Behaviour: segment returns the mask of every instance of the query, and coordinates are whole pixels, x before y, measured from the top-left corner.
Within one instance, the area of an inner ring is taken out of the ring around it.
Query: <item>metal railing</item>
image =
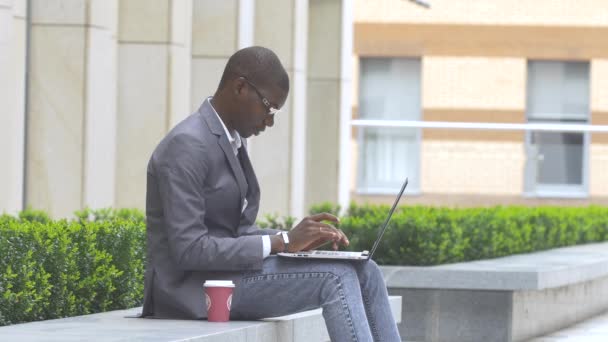
[[[532,131],[547,131],[570,132],[583,132],[608,133],[608,125],[598,125],[571,123],[542,123],[538,122],[530,123],[490,123],[468,122],[425,121],[390,120],[355,119],[350,121],[352,126],[361,127],[398,128],[422,128],[445,129],[466,129],[489,130],[511,131],[515,130]]]

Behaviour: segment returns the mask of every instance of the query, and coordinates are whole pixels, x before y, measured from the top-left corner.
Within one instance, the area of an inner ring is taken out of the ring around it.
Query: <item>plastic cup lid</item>
[[[229,280],[208,280],[204,282],[204,287],[235,287],[235,286],[233,282]]]

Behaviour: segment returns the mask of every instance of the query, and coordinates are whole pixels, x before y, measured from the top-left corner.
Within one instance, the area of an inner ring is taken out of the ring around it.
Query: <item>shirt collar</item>
[[[223,121],[213,106],[210,101],[213,97],[210,97],[205,100],[209,102],[209,104],[218,118],[222,126],[231,145],[236,154],[238,149],[242,146],[242,142],[241,138],[239,134],[236,130],[233,131],[234,135],[234,136],[229,132]]]

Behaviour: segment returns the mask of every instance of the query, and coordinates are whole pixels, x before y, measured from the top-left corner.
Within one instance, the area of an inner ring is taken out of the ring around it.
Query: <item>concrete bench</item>
[[[402,339],[427,342],[444,341],[456,342],[461,341],[522,341],[558,330],[608,310],[608,242],[555,249],[541,252],[471,262],[425,267],[382,266],[390,294],[403,296],[402,321],[399,326]]]
[[[229,341],[240,342],[296,342],[329,341],[327,332],[320,309],[308,311],[292,315],[266,319],[259,321],[234,321],[223,323],[212,323],[205,321],[168,320],[124,318],[138,314],[142,308],[114,311],[68,318],[13,325],[0,328],[0,341],[17,341],[21,342],[46,341],[66,342],[71,341],[153,341],[164,342],[170,341],[209,342]],[[392,311],[397,321],[400,321],[401,307],[401,298],[392,295],[390,301]]]

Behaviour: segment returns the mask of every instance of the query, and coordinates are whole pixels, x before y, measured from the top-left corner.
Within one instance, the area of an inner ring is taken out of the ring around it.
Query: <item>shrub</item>
[[[4,215],[0,220],[0,325],[72,316],[136,306],[141,304],[143,296],[144,255],[145,251],[145,225],[141,215],[134,215],[128,211],[91,211],[92,216],[104,218],[90,221],[82,218],[72,221],[62,220],[52,221],[45,213],[27,210],[16,218]]]
[[[578,244],[604,241],[608,240],[608,208],[595,206],[581,208],[575,207],[504,207],[459,209],[415,206],[397,208],[373,259],[381,264],[404,265],[432,265],[498,257]],[[348,208],[345,216],[341,218],[340,228],[349,236],[350,245],[346,250],[370,250],[390,207],[382,205],[353,205]],[[324,211],[327,205],[314,207],[311,212]]]
[[[293,228],[296,220],[295,217],[289,216],[280,217],[276,214],[266,214],[263,219],[257,222],[258,227],[263,228],[269,228],[285,230],[289,230]]]
[[[79,315],[138,306],[142,304],[145,254],[145,217],[141,211],[130,209],[87,209],[76,212],[74,220],[52,220],[44,212],[28,209],[16,216],[0,215],[0,325]],[[414,265],[431,265],[497,257],[577,244],[604,241],[608,240],[608,208],[593,206],[584,208],[536,207],[503,207],[458,209],[412,206],[397,209],[374,257],[379,264]],[[352,204],[341,219],[340,227],[349,237],[351,243],[348,250],[361,250],[370,249],[389,210],[387,205],[356,205]],[[268,215],[259,223],[260,227],[291,229],[297,219],[289,216]],[[328,212],[336,214],[341,210],[337,205],[325,203],[312,208],[311,213]]]

